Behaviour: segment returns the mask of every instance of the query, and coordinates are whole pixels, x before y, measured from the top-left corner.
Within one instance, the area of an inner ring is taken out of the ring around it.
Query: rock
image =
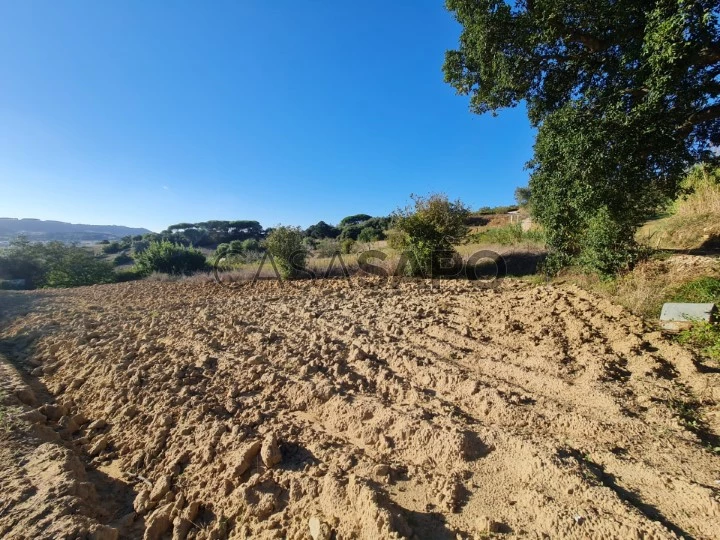
[[[331,537],[331,531],[328,525],[320,521],[320,519],[316,517],[312,517],[309,521],[309,525],[310,535],[313,540],[329,540]]]
[[[282,455],[278,446],[276,437],[274,433],[269,433],[263,441],[260,453],[261,457],[264,463],[268,468],[272,468],[276,464],[280,463],[282,459]]]
[[[139,514],[144,514],[154,507],[154,505],[150,500],[150,492],[146,489],[142,489],[135,498],[133,505],[134,510]]]
[[[242,447],[238,454],[238,461],[233,472],[234,477],[238,477],[245,473],[250,468],[253,460],[261,450],[262,444],[260,441],[255,441],[248,443]]]
[[[154,502],[160,501],[171,489],[172,485],[172,478],[169,476],[164,476],[157,481],[150,494],[150,500]]]
[[[36,398],[33,392],[30,388],[25,386],[20,388],[15,389],[14,393],[19,401],[26,405],[32,406],[36,406]]]
[[[138,412],[138,408],[134,404],[130,404],[124,409],[123,414],[126,417],[130,419],[134,418],[137,414]]]
[[[117,540],[119,537],[119,533],[118,529],[108,526],[100,525],[92,531],[89,537],[92,540]]]
[[[73,380],[68,387],[69,390],[76,390],[80,388],[85,382],[85,378],[75,378],[77,379],[73,379]]]
[[[81,426],[87,423],[88,421],[86,417],[86,416],[81,413],[79,413],[72,416],[72,420],[79,426]]]
[[[64,434],[71,435],[77,432],[80,428],[78,424],[74,421],[73,417],[64,416],[59,420],[59,425],[63,428]]]
[[[40,410],[48,419],[56,421],[68,414],[67,408],[61,405],[56,405],[46,404],[41,407]]]
[[[147,526],[145,531],[144,538],[146,540],[157,540],[169,530],[172,524],[170,516],[172,507],[171,503],[162,507],[155,511],[146,521]]]
[[[26,421],[32,423],[43,423],[48,419],[38,409],[33,409],[21,413],[16,417],[22,421]]]
[[[200,505],[198,501],[193,501],[183,510],[182,517],[192,522],[196,519],[200,509]]]
[[[479,533],[494,533],[499,532],[500,527],[500,523],[486,516],[480,516],[476,521],[476,527]]]
[[[88,452],[90,456],[95,456],[99,454],[104,450],[105,450],[109,443],[109,440],[107,436],[105,436],[98,439],[92,446]]]
[[[390,468],[388,465],[384,464],[378,464],[373,470],[373,474],[377,477],[384,477],[390,474]]]
[[[102,419],[99,419],[94,421],[88,426],[88,430],[92,431],[102,429],[107,425],[106,421]]]
[[[173,531],[172,540],[185,540],[189,532],[193,525],[190,520],[182,517],[176,517],[173,523]]]

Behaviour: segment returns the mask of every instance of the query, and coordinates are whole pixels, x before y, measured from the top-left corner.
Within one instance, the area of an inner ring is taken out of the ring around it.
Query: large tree
[[[518,0],[512,3],[495,0],[447,0],[447,5],[463,27],[458,50],[446,52],[445,78],[459,93],[470,96],[471,111],[481,114],[515,106],[525,100],[532,125],[538,128],[534,159],[530,162],[533,211],[546,227],[555,262],[564,264],[579,256],[601,271],[612,271],[630,262],[634,230],[666,199],[676,196],[680,180],[690,164],[712,158],[711,146],[720,144],[720,8],[717,0]]]

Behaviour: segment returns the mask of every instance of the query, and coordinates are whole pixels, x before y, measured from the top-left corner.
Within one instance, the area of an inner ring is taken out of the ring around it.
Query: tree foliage
[[[711,147],[720,144],[720,41],[718,0],[572,0],[564,3],[553,0],[447,0],[447,5],[463,27],[458,49],[445,53],[444,77],[460,94],[469,95],[473,113],[494,112],[526,102],[531,124],[539,129],[534,158],[530,164],[533,211],[546,229],[554,263],[560,265],[590,256],[585,239],[588,228],[603,223],[605,242],[625,251],[614,270],[626,265],[635,248],[632,238],[635,229],[662,203],[676,196],[684,173],[691,164],[712,158]]]
[[[306,229],[305,234],[309,237],[313,238],[317,240],[328,238],[331,239],[337,238],[340,234],[340,229],[331,225],[330,225],[323,221],[320,221],[316,224],[311,226]]]

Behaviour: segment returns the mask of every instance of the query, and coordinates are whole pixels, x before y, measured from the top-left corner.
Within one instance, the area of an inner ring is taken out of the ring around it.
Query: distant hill
[[[76,224],[57,221],[43,220],[26,218],[22,219],[10,218],[0,218],[0,242],[5,243],[22,234],[32,241],[44,241],[85,242],[116,239],[130,235],[140,235],[152,232],[147,229],[112,225],[98,225]]]

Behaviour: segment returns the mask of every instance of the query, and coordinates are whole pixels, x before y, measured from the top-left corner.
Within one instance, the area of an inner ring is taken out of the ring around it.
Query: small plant
[[[702,355],[720,363],[720,323],[697,322],[690,328],[679,333],[676,339],[680,343],[691,347],[698,350]]]

